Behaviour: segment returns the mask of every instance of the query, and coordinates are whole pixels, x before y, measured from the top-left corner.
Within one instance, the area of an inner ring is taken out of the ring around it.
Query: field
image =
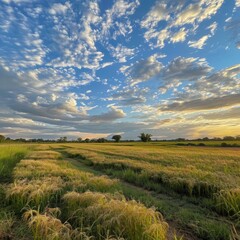
[[[129,142],[127,143],[77,143],[17,145],[5,144],[0,145],[0,239],[34,239],[38,240],[53,239],[94,239],[98,240],[107,239],[152,240],[188,239],[231,240],[240,239],[240,147],[215,147],[215,143],[207,142],[206,146],[179,146],[172,142],[165,142],[137,143]]]

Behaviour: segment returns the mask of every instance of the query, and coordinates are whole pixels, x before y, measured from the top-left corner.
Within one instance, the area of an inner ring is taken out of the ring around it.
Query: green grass
[[[1,182],[5,181],[9,181],[10,177],[11,179],[13,169],[18,162],[26,155],[31,147],[32,146],[26,145],[7,145],[3,144],[5,145],[0,145],[0,176]]]
[[[12,172],[17,163],[29,152],[32,147],[31,145],[10,144],[8,145],[4,144],[0,146],[0,239],[26,240],[31,240],[30,232],[25,224],[17,218],[11,207],[7,205],[5,191],[7,187],[6,183],[10,182],[12,179]]]

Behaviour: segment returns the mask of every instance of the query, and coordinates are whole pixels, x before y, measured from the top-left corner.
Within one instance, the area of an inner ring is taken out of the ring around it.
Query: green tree
[[[117,142],[119,142],[121,138],[121,135],[113,135],[112,138],[113,139]]]
[[[61,142],[67,142],[67,137],[65,136],[63,137],[61,137],[56,141]]]
[[[78,138],[77,139],[78,142],[82,142],[82,138],[80,137]]]
[[[6,141],[5,140],[5,136],[1,135],[0,136],[0,142]]]
[[[140,136],[137,136],[142,140],[140,141],[146,142],[151,141],[151,136],[153,135],[149,134],[141,133]]]

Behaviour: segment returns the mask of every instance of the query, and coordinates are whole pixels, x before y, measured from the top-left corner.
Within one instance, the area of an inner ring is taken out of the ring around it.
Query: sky
[[[49,0],[45,1],[35,0],[0,0],[0,134],[13,138],[34,138],[55,139],[66,135],[69,139],[109,137],[115,134],[121,134],[123,139],[137,139],[141,132],[153,134],[152,139],[172,139],[182,137],[188,138],[234,136],[240,135],[240,0],[180,0],[176,1],[166,0],[85,0],[61,1]]]

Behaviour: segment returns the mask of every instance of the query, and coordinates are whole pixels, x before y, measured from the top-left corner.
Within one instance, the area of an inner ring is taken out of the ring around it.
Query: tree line
[[[22,138],[12,139],[11,138],[0,135],[0,143],[3,142],[26,142],[39,143],[43,142],[56,143],[70,142],[75,143],[83,142],[88,143],[96,143],[113,142],[111,141],[120,142],[123,136],[119,135],[113,135],[111,139],[113,140],[109,140],[105,138],[92,139],[86,138],[84,139],[80,137],[75,140],[70,140],[65,136],[58,138],[60,139],[52,140],[39,138],[29,139]],[[161,142],[168,141],[180,142],[193,141],[229,141],[240,140],[240,135],[236,136],[237,137],[230,136],[226,136],[222,138],[217,137],[213,138],[203,137],[205,138],[191,139],[180,138],[169,140],[152,140],[152,135],[148,133],[141,133],[138,137],[140,141],[144,142],[157,141]],[[124,142],[134,142],[137,140],[124,140]]]

